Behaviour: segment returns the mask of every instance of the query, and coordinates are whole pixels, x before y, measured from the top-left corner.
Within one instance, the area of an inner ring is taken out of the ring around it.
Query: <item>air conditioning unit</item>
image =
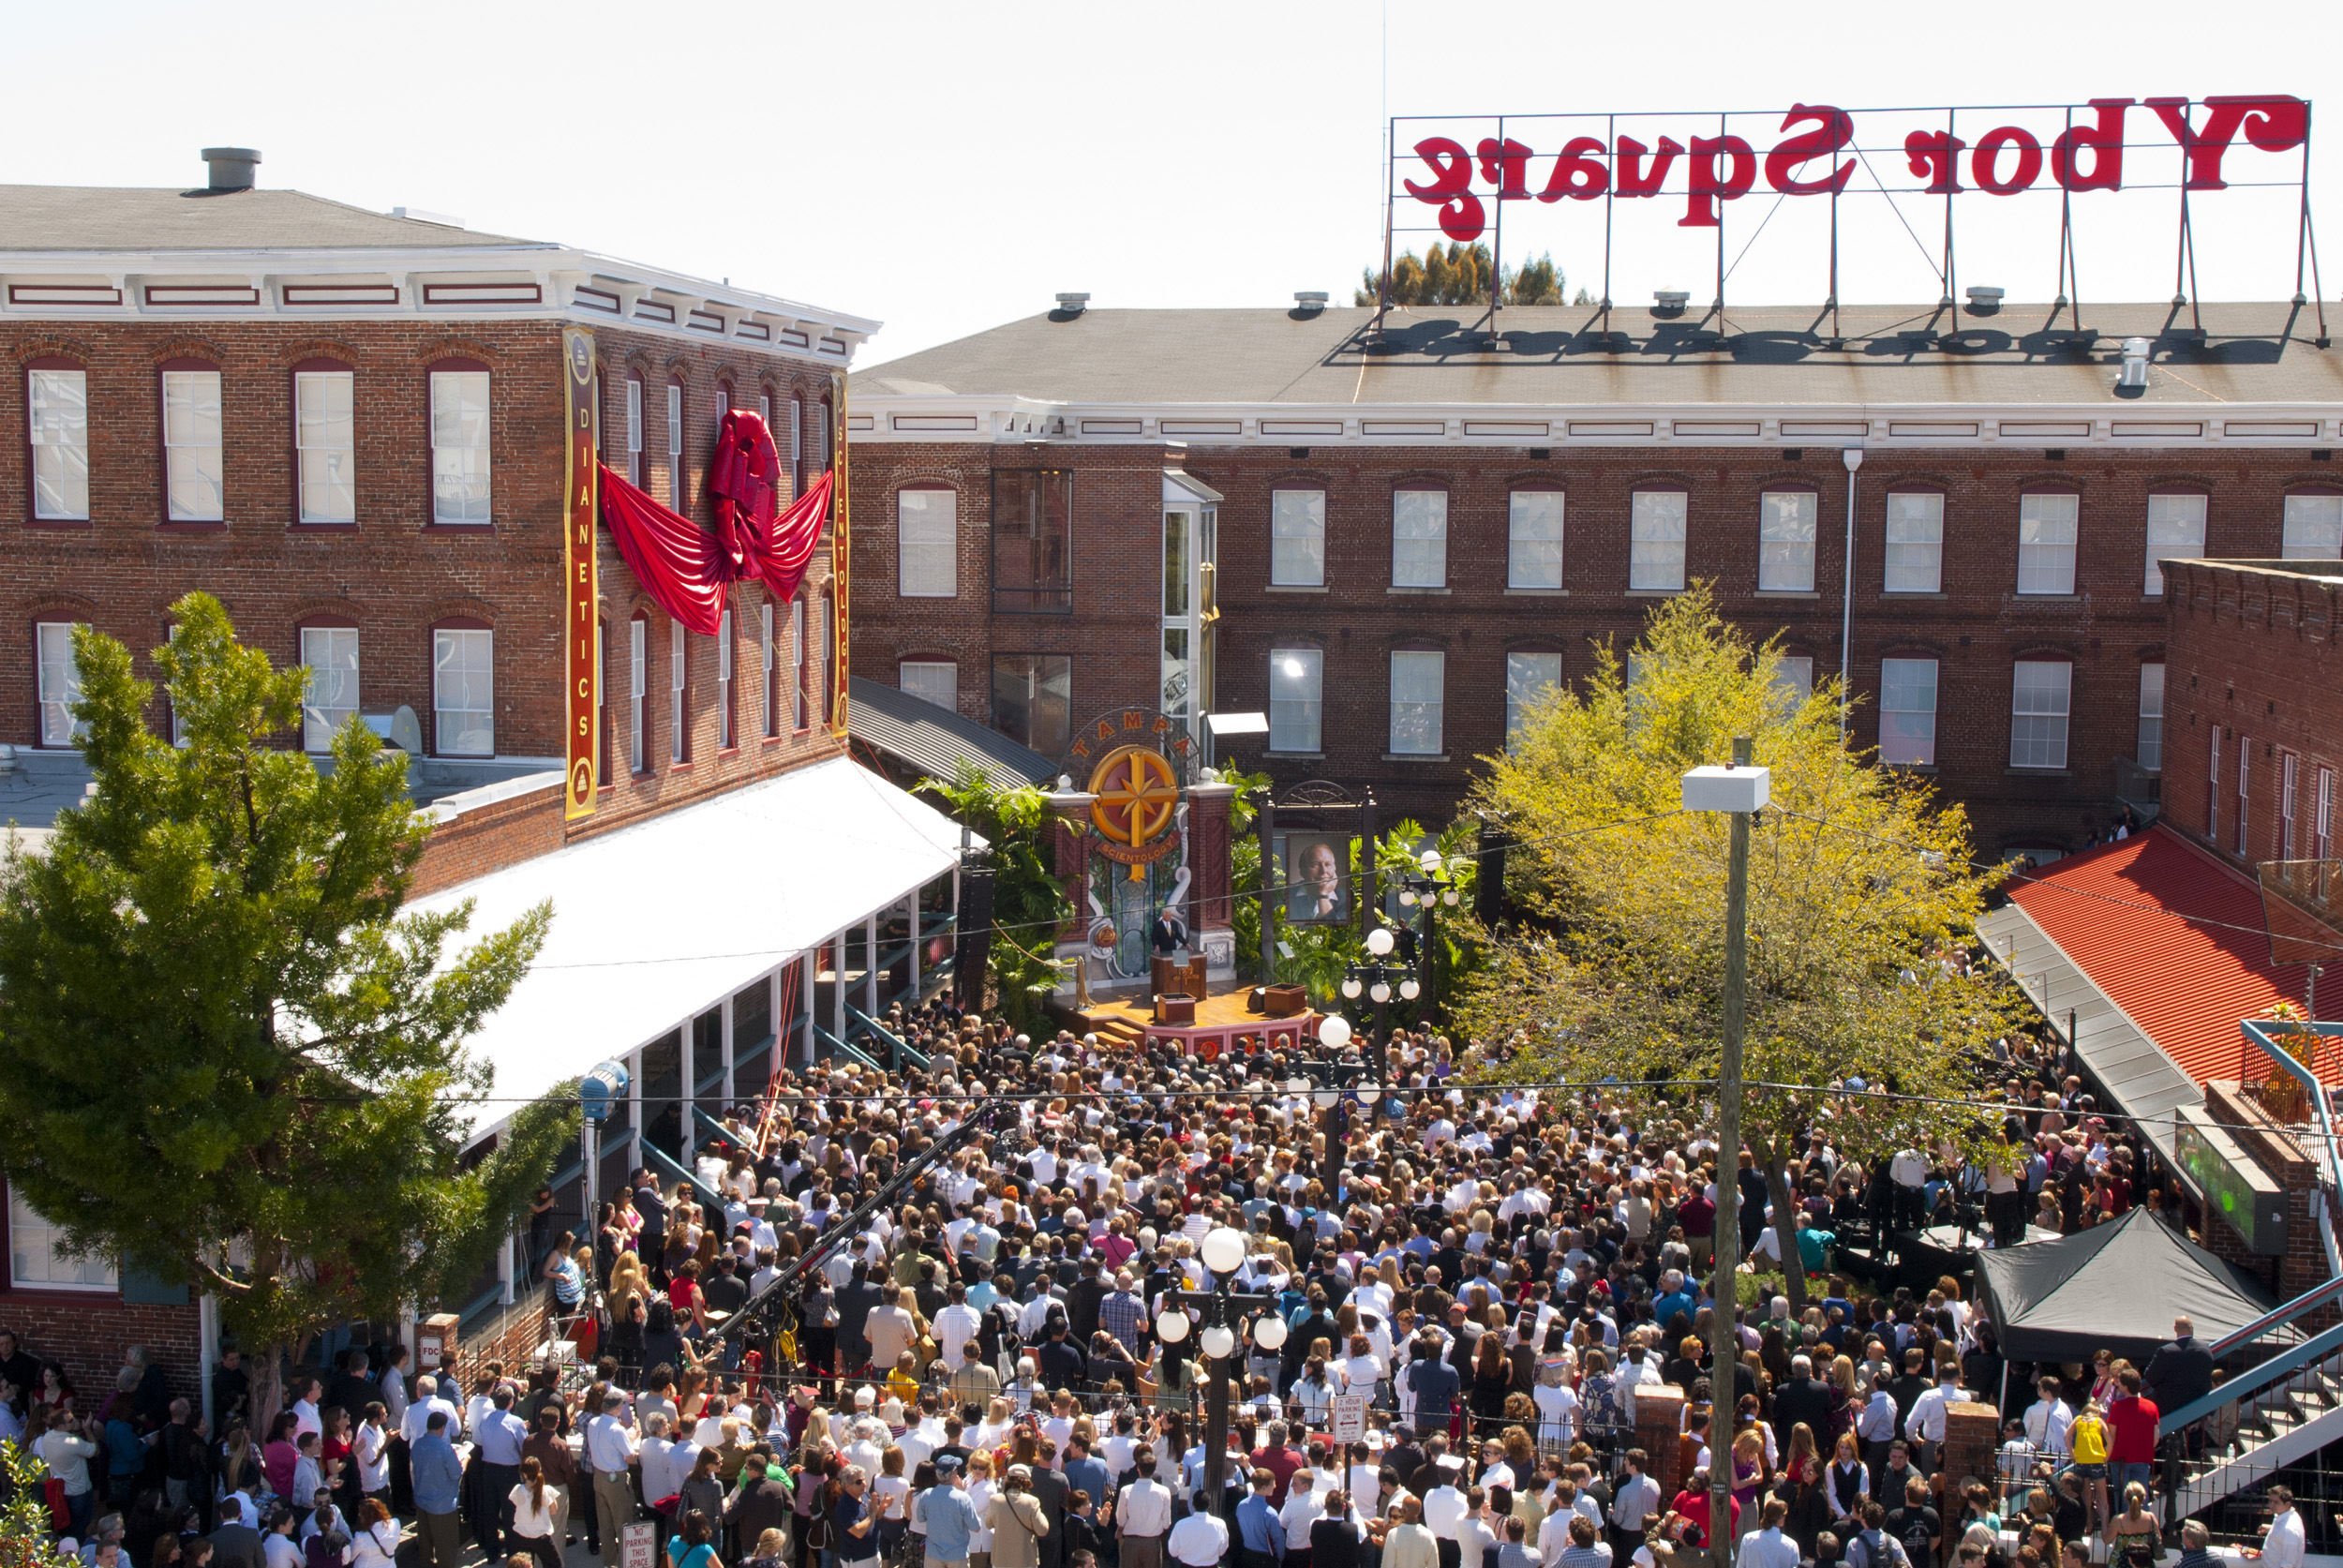
[[[364,721],[381,741],[412,756],[421,756],[424,749],[419,720],[411,707],[401,705],[395,712],[363,714]]]

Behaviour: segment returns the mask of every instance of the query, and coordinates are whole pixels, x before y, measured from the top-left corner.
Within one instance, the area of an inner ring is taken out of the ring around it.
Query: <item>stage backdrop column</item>
[[[1237,789],[1227,783],[1208,782],[1190,786],[1186,854],[1191,876],[1188,917],[1195,948],[1205,956],[1207,983],[1232,983],[1235,979],[1235,938],[1231,900],[1231,810]]]
[[[1051,791],[1048,799],[1054,821],[1052,833],[1053,861],[1071,910],[1057,931],[1053,955],[1062,964],[1056,996],[1071,1003],[1087,991],[1088,974],[1078,988],[1076,971],[1088,966],[1088,933],[1092,922],[1088,894],[1094,794],[1070,788]]]

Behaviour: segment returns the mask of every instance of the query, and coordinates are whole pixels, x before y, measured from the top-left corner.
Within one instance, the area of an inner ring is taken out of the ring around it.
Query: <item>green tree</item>
[[[1468,305],[1488,299],[1493,261],[1486,245],[1452,243],[1446,246],[1432,244],[1420,261],[1410,249],[1394,261],[1391,274],[1391,303],[1403,306],[1430,306]],[[1373,306],[1379,303],[1379,278],[1373,268],[1365,270],[1362,286],[1353,298],[1356,305]]]
[[[1527,262],[1508,275],[1505,287],[1506,303],[1516,306],[1562,306],[1565,300],[1566,278],[1553,261],[1549,252]]]
[[[573,1132],[575,1110],[557,1098],[521,1110],[485,1160],[468,1170],[459,1161],[466,1106],[490,1090],[491,1072],[462,1043],[505,999],[543,944],[549,906],[458,952],[471,906],[439,915],[398,914],[430,827],[406,797],[405,760],[354,718],[335,738],[330,769],[280,743],[299,719],[306,674],[240,644],[218,601],[197,592],[173,605],[174,637],[155,654],[183,740],[176,746],[146,726],[154,694],[119,641],[82,627],[73,635],[83,694],[73,709],[96,793],[60,816],[45,855],[11,843],[0,876],[0,1170],[19,1194],[60,1229],[66,1249],[217,1292],[225,1326],[257,1349],[255,1408],[264,1420],[276,1405],[277,1353],[323,1323],[443,1299],[471,1284]]]
[[[1974,863],[1965,816],[1911,776],[1881,769],[1839,740],[1837,682],[1802,696],[1783,683],[1777,639],[1757,646],[1722,620],[1705,584],[1655,610],[1625,665],[1604,643],[1584,689],[1557,689],[1530,709],[1510,754],[1487,758],[1478,803],[1505,814],[1515,836],[1507,889],[1533,912],[1531,930],[1508,939],[1471,983],[1463,1012],[1486,1050],[1477,1068],[1494,1080],[1621,1081],[1623,1097],[1650,1110],[1712,1099],[1720,1052],[1727,820],[1679,811],[1683,770],[1728,759],[1734,736],[1754,737],[1754,761],[1772,769],[1772,802],[1753,829],[1749,890],[1745,1146],[1766,1174],[1777,1214],[1793,1214],[1786,1170],[1812,1127],[1824,1127],[1842,1152],[1860,1157],[1998,1138],[1971,1110],[1895,1098],[1896,1090],[1937,1097],[1973,1079],[1972,1064],[2009,1024],[2008,996],[1997,981],[1957,975],[1939,961],[1962,944],[1999,871]],[[1785,1270],[1794,1310],[1803,1307],[1802,1270]],[[1832,1088],[1858,1077],[1869,1093]]]
[[[1055,928],[1072,913],[1054,862],[1052,818],[1047,795],[1037,786],[995,784],[989,772],[963,758],[950,781],[923,778],[916,788],[942,799],[954,817],[988,842],[993,878],[993,929],[990,948],[990,978],[1000,1010],[1022,1028],[1043,1021],[1049,998],[1060,981],[1060,966],[1054,956]]]

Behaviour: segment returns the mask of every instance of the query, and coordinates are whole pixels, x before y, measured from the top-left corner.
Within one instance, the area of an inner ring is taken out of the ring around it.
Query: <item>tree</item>
[[[83,694],[72,708],[96,794],[61,814],[45,855],[10,844],[0,875],[0,1172],[60,1231],[66,1250],[217,1292],[224,1326],[257,1349],[254,1408],[263,1421],[276,1406],[278,1354],[326,1322],[395,1314],[469,1287],[575,1130],[575,1107],[555,1098],[520,1110],[485,1159],[467,1170],[459,1158],[466,1108],[491,1089],[492,1074],[462,1044],[505,999],[541,947],[552,912],[545,905],[462,951],[450,952],[471,911],[399,915],[430,825],[406,797],[406,760],[353,717],[334,738],[330,769],[280,742],[299,720],[306,673],[242,645],[217,600],[194,592],[173,605],[174,636],[155,653],[182,743],[149,731],[154,686],[136,678],[123,644],[82,626],[72,639]]]
[[[988,771],[963,759],[958,761],[953,780],[922,779],[916,788],[942,799],[954,817],[987,841],[993,877],[993,926],[990,948],[991,979],[1001,1011],[1022,1027],[1042,1021],[1048,999],[1059,984],[1059,965],[1053,955],[1056,929],[1072,912],[1055,866],[1049,797],[1036,786],[995,784]]]
[[[1411,249],[1395,260],[1390,274],[1390,303],[1407,306],[1465,306],[1488,301],[1495,264],[1487,246],[1452,243],[1444,247],[1433,243],[1420,261]],[[1516,306],[1561,306],[1565,300],[1566,279],[1548,253],[1500,274],[1498,286],[1505,303]],[[1372,306],[1381,303],[1380,276],[1372,267],[1364,270],[1362,285],[1354,294],[1354,306]],[[1583,289],[1577,303],[1588,303]]]
[[[1477,1066],[1493,1080],[1613,1083],[1649,1113],[1712,1098],[1721,1045],[1726,819],[1679,812],[1681,772],[1729,758],[1734,736],[1754,736],[1755,762],[1772,769],[1772,803],[1753,826],[1749,894],[1745,1141],[1786,1228],[1795,1210],[1786,1174],[1810,1128],[1824,1127],[1843,1155],[1865,1156],[1997,1138],[1970,1110],[1895,1097],[1899,1092],[1956,1098],[1992,1038],[2009,1027],[2009,1001],[1998,982],[1949,971],[1941,960],[1962,943],[2000,870],[1975,863],[1962,808],[1938,805],[1922,781],[1878,767],[1839,740],[1835,679],[1804,695],[1785,685],[1778,638],[1757,646],[1720,618],[1705,584],[1655,610],[1625,665],[1599,644],[1596,672],[1582,690],[1556,689],[1529,710],[1511,754],[1487,759],[1478,803],[1505,815],[1514,835],[1507,889],[1533,912],[1535,929],[1506,940],[1470,986],[1463,1012],[1488,1050]],[[1803,1270],[1784,1269],[1794,1311],[1803,1308]]]
[[[1565,299],[1566,278],[1553,261],[1549,252],[1527,262],[1508,275],[1505,286],[1506,303],[1515,306],[1562,306]]]

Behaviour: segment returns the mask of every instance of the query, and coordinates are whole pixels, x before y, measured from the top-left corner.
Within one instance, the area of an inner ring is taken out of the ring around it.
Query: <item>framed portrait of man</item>
[[[1278,857],[1284,871],[1284,914],[1289,922],[1298,924],[1332,924],[1348,922],[1352,916],[1351,880],[1351,840],[1349,835],[1296,832],[1279,835]]]

